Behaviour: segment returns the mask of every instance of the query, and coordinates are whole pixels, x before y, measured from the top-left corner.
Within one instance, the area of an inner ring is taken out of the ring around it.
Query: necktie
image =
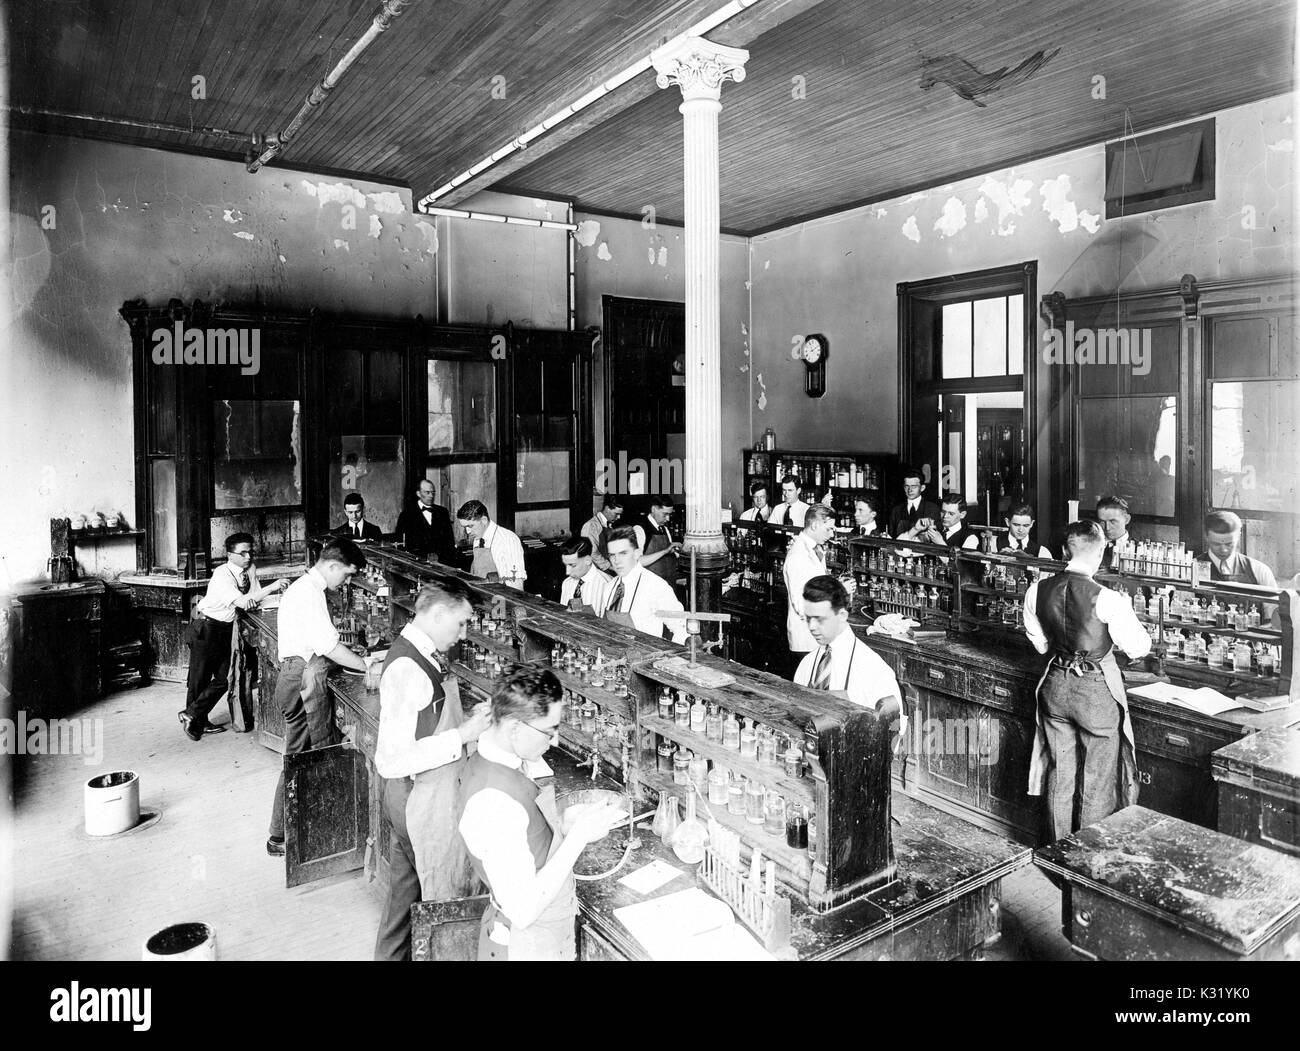
[[[483,538],[479,538],[477,541],[475,546],[478,548],[482,548],[485,546],[485,542]]]
[[[577,579],[573,595],[573,600],[581,601],[583,580]]]
[[[916,502],[910,502],[908,508],[908,515],[915,514],[918,506]]]
[[[617,611],[621,611],[621,605],[624,594],[624,586],[621,578],[616,584],[607,607],[609,609]]]
[[[817,544],[814,549],[818,559],[824,562],[826,554],[826,546],[823,544]]]
[[[811,688],[819,690],[829,690],[830,672],[830,656],[828,647],[823,647],[820,652],[816,661],[810,681]]]
[[[360,523],[357,523],[354,528],[354,534],[357,539],[361,538],[362,534],[362,528]]]

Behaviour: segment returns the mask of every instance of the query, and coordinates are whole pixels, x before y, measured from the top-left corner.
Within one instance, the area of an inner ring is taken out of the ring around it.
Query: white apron
[[[1123,681],[1112,650],[1097,662],[1112,696],[1120,707],[1122,715],[1119,769],[1118,800],[1119,809],[1135,804],[1138,798],[1138,785],[1135,741]],[[1035,740],[1029,773],[1028,794],[1037,796],[1045,794],[1047,776],[1052,762],[1046,731],[1042,719],[1041,688],[1052,666],[1050,659],[1040,676],[1035,691]]]
[[[500,580],[499,571],[492,556],[490,547],[485,544],[481,547],[475,546],[472,550],[471,574],[489,580]]]
[[[458,782],[466,758],[477,746],[471,742],[460,759],[416,775],[406,807],[407,826],[421,886],[422,900],[438,901],[469,896],[475,891],[478,882],[472,871],[468,855],[456,826]],[[443,681],[444,700],[436,732],[441,733],[460,726],[464,719],[457,680],[450,678]]]

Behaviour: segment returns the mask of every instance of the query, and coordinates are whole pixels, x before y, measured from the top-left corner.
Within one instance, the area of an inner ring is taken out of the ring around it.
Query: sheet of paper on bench
[[[770,960],[774,959],[745,928],[737,924],[729,906],[697,886],[685,890],[615,910],[614,914],[654,960]]]
[[[1155,682],[1145,686],[1132,688],[1128,691],[1131,695],[1174,704],[1194,710],[1206,715],[1214,715],[1242,707],[1239,702],[1209,687],[1201,687],[1195,690],[1165,682]]]

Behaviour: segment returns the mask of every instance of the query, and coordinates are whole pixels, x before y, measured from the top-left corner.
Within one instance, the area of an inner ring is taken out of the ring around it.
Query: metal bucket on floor
[[[208,924],[200,922],[187,922],[166,927],[148,938],[142,946],[141,961],[181,960],[186,961],[215,961],[217,957],[215,929]]]
[[[119,771],[94,777],[86,781],[84,790],[85,832],[93,836],[108,836],[120,833],[134,827],[139,822],[139,776],[133,771]]]

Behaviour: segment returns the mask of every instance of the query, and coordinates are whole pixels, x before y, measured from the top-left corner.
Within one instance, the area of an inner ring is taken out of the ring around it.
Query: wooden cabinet
[[[89,580],[66,584],[35,584],[19,588],[14,600],[15,638],[13,687],[17,706],[32,716],[57,717],[77,710],[103,694],[102,623],[105,587],[101,580]]]

